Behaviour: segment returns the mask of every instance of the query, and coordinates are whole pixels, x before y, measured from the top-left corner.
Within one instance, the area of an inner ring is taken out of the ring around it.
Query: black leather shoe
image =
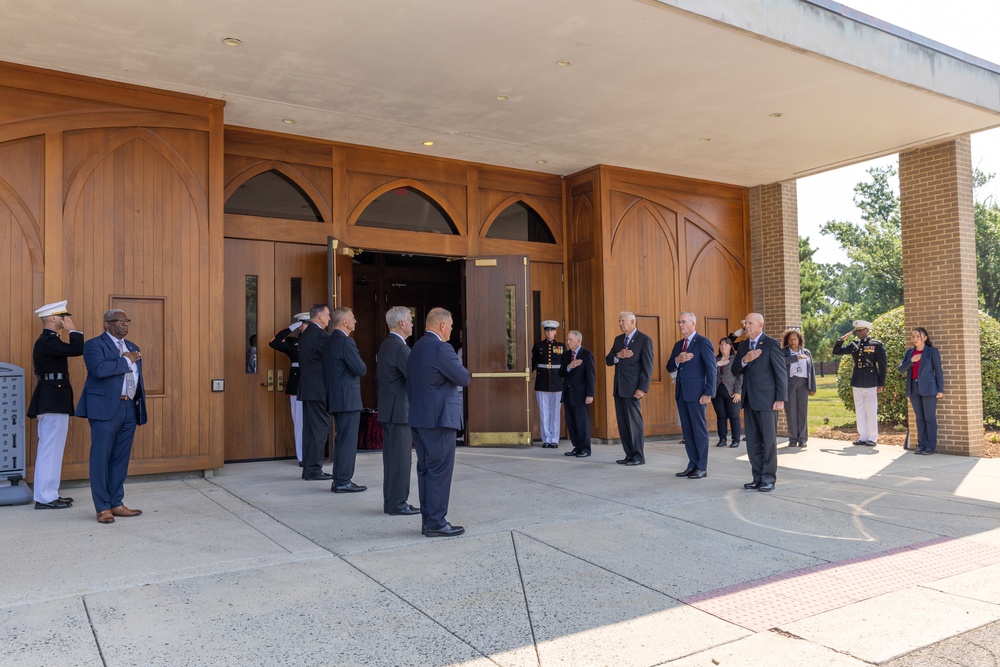
[[[391,516],[420,514],[420,509],[412,506],[407,503],[404,503],[392,511],[384,512]]]
[[[754,482],[744,484],[743,488],[749,490],[755,490],[760,488],[761,482],[756,481]]]
[[[736,448],[740,446],[739,443],[739,441],[734,441],[728,446],[731,448]]]
[[[859,439],[852,442],[852,445],[861,446],[865,445],[866,441]]]
[[[641,459],[632,459],[624,464],[624,465],[629,466],[633,466],[644,465],[645,461]]]
[[[620,465],[624,465],[628,464],[631,459],[627,458],[624,459],[616,460],[616,463]]]
[[[335,493],[348,493],[361,492],[367,490],[368,487],[357,485],[351,481],[345,484],[341,485],[334,484],[331,488],[331,491]]]
[[[763,492],[769,492],[774,490],[775,486],[773,483],[761,483],[757,489],[758,491]]]
[[[872,441],[867,441],[863,444],[866,446],[870,447],[874,447],[878,444],[876,442]]]
[[[565,453],[564,452],[564,456],[577,456],[580,452],[582,450],[574,449]]]
[[[448,537],[457,536],[463,534],[465,531],[464,527],[460,526],[453,526],[449,523],[445,523],[441,528],[435,529],[425,529],[424,534],[427,537]]]
[[[57,501],[58,500],[65,503],[72,504],[74,501],[74,499],[69,497],[58,497]]]
[[[323,472],[317,475],[303,476],[303,479],[309,481],[321,481],[333,479],[333,475],[328,473]]]
[[[798,446],[801,448],[805,448],[807,447],[807,443],[801,442],[800,442]]]
[[[582,451],[574,455],[577,458],[584,458],[592,456],[590,451]]]
[[[717,444],[716,446],[719,447],[723,447],[727,446],[727,444],[725,440],[720,440]]]
[[[298,463],[298,467],[302,468],[304,467],[304,463],[300,461]]]
[[[697,468],[686,477],[689,479],[701,479],[707,477],[707,472],[703,470]]]
[[[680,477],[686,477],[691,474],[697,469],[693,467],[689,467],[682,472],[676,473],[675,472],[675,476]]]
[[[71,503],[62,502],[59,498],[51,502],[47,503],[35,502],[35,510],[52,509],[63,509],[71,507]]]

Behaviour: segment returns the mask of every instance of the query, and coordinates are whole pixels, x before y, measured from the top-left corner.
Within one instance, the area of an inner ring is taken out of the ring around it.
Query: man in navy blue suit
[[[360,378],[366,374],[367,367],[361,357],[355,341],[350,337],[356,326],[356,319],[352,309],[348,307],[339,307],[331,313],[332,332],[324,343],[322,352],[323,374],[326,380],[327,396],[326,411],[333,415],[336,432],[333,453],[333,480],[331,491],[335,493],[349,493],[365,491],[368,487],[355,484],[352,480],[355,468],[361,410],[363,406],[360,388]]]
[[[582,347],[582,334],[576,330],[570,330],[567,335],[565,351],[560,362],[559,375],[564,378],[562,398],[566,414],[567,430],[574,449],[564,455],[579,458],[591,457],[590,406],[595,395],[596,371],[594,355]]]
[[[460,526],[453,526],[446,520],[454,465],[457,430],[462,427],[462,399],[458,387],[467,387],[472,377],[449,342],[454,321],[450,312],[442,308],[434,308],[427,315],[424,335],[416,342],[409,356],[407,367],[409,403],[409,423],[413,432],[417,458],[418,487],[422,518],[422,533],[428,537],[447,537],[461,535],[466,530]]]
[[[696,317],[693,313],[685,311],[680,313],[677,324],[683,337],[674,345],[666,367],[669,373],[676,373],[675,388],[675,398],[681,423],[685,447],[689,460],[686,469],[675,475],[692,479],[701,479],[707,476],[708,452],[709,441],[706,418],[707,406],[715,395],[717,378],[717,368],[712,341],[696,333]]]
[[[88,373],[75,416],[88,418],[91,429],[91,442],[89,470],[91,490],[98,521],[103,524],[115,523],[115,517],[131,517],[141,515],[141,510],[127,508],[123,503],[124,486],[136,426],[145,424],[147,420],[142,371],[141,353],[139,347],[126,339],[131,321],[122,309],[107,310],[104,316],[104,334],[86,341],[82,353]]]

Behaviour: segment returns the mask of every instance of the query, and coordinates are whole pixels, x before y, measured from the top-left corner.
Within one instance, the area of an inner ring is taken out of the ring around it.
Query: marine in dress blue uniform
[[[554,320],[545,320],[541,323],[544,330],[544,339],[538,342],[532,349],[531,370],[536,373],[534,388],[539,409],[540,425],[540,434],[543,448],[557,448],[560,437],[560,405],[563,389],[563,378],[560,373],[562,358],[566,348],[563,343],[555,340],[558,322]]]

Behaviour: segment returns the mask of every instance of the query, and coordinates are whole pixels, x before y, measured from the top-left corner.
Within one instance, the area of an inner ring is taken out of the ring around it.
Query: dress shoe
[[[707,472],[703,470],[697,468],[686,477],[689,479],[701,479],[707,477]]]
[[[616,463],[620,465],[624,465],[628,464],[631,459],[627,458],[624,459],[616,460]]]
[[[74,499],[69,497],[58,497],[58,500],[65,503],[72,504],[74,501]]]
[[[919,454],[922,455],[933,455],[935,451],[925,449],[921,451],[916,452]]]
[[[421,530],[421,534],[424,536],[426,536],[426,530],[427,532],[426,526],[422,526]]]
[[[322,472],[316,475],[304,476],[303,475],[303,479],[309,481],[323,481],[332,479],[333,475],[329,473]]]
[[[132,517],[141,515],[143,511],[136,509],[130,509],[123,505],[109,509],[111,514],[116,517]]]
[[[753,482],[744,484],[743,488],[749,490],[755,490],[760,488],[762,482],[757,481]]]
[[[757,489],[758,491],[763,492],[770,492],[774,490],[775,486],[773,483],[761,483]]]
[[[859,439],[852,442],[852,445],[861,446],[865,445],[866,441]]]
[[[692,467],[688,467],[683,471],[675,474],[675,476],[680,477],[686,477],[695,471],[698,468]]]
[[[564,452],[564,456],[576,456],[582,451],[577,449],[574,448],[574,449],[565,453]]]
[[[449,523],[445,523],[443,526],[437,529],[426,529],[423,534],[427,537],[448,537],[457,536],[463,534],[465,531],[464,527],[460,526],[453,526]]]
[[[335,493],[351,493],[364,491],[369,487],[365,486],[356,485],[352,480],[347,483],[342,485],[333,484],[330,490]]]
[[[877,443],[874,441],[868,441],[864,444],[869,447],[873,447],[877,446]]]
[[[420,514],[420,509],[412,506],[407,503],[404,503],[392,511],[388,511],[385,513],[391,516]]]
[[[559,445],[557,444],[559,443],[550,443],[550,448],[557,449]]]
[[[731,448],[735,448],[739,447],[739,441],[734,441],[728,446]]]
[[[115,519],[110,510],[104,510],[97,513],[97,522],[104,524],[110,524],[115,522]]]
[[[634,458],[624,464],[624,465],[628,466],[632,466],[645,465],[645,460],[641,459]]]
[[[71,507],[71,503],[64,502],[58,498],[55,500],[47,503],[35,502],[35,510],[52,509],[63,509]]]
[[[719,441],[716,446],[719,447],[725,447],[727,444],[725,440],[723,439],[724,440],[719,440]]]
[[[592,456],[590,451],[582,451],[574,455],[577,458],[584,458]]]
[[[302,468],[304,467],[304,463],[300,461],[298,463],[298,467]]]

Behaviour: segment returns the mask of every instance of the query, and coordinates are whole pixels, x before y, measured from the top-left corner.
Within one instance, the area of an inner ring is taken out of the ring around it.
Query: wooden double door
[[[313,304],[328,302],[327,247],[301,244],[237,239],[225,239],[224,329],[225,379],[225,461],[234,461],[294,457],[295,450],[289,398],[284,392],[290,369],[290,362],[287,356],[270,348],[268,344],[276,332],[291,324],[296,313],[307,311]]]

